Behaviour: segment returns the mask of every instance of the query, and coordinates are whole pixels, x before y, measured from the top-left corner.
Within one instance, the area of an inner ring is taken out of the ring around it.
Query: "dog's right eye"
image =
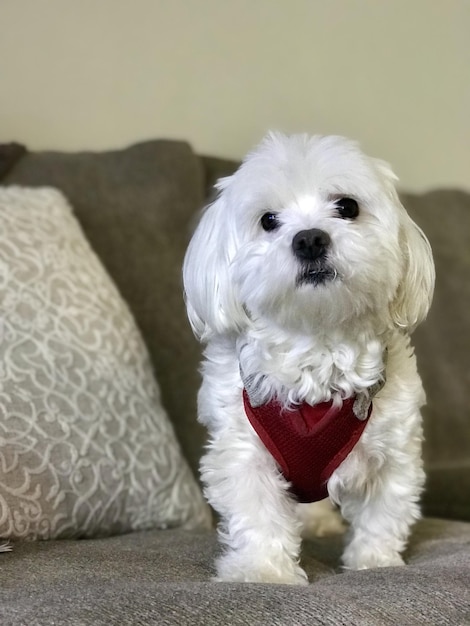
[[[261,225],[264,230],[268,232],[277,229],[280,225],[276,214],[267,212],[261,218]]]

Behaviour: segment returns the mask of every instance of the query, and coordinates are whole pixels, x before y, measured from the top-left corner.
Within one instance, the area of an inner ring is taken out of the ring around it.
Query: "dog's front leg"
[[[201,464],[201,474],[205,487],[205,493],[210,503],[220,515],[219,533],[220,541],[225,547],[224,553],[217,561],[218,580],[231,581],[306,584],[308,579],[298,563],[300,547],[300,527],[295,514],[296,505],[287,490],[287,483],[277,469],[274,461],[247,423],[246,428],[239,432],[227,429],[211,441],[208,452],[203,458]]]
[[[402,552],[406,546],[411,527],[420,517],[419,499],[424,483],[424,475],[421,458],[421,436],[420,417],[418,413],[410,417],[411,427],[407,435],[405,426],[402,434],[409,437],[407,444],[400,449],[396,440],[390,443],[390,447],[385,453],[385,459],[380,468],[367,467],[365,450],[353,452],[339,469],[340,483],[347,487],[340,496],[342,514],[351,524],[348,543],[343,555],[343,563],[346,568],[357,569],[403,565]],[[363,471],[367,478],[361,481],[361,465]],[[356,472],[356,478],[352,478]]]

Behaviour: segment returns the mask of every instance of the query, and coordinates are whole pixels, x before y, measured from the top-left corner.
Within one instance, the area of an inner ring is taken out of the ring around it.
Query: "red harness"
[[[276,400],[256,407],[252,406],[245,388],[243,395],[245,411],[252,426],[265,446],[279,465],[284,476],[291,484],[291,490],[300,502],[315,502],[328,496],[327,483],[332,474],[347,457],[358,441],[367,423],[372,410],[372,401],[364,415],[365,419],[358,419],[352,409],[357,397],[344,400],[341,407],[334,407],[331,401],[312,406],[304,403],[292,409],[284,409]]]

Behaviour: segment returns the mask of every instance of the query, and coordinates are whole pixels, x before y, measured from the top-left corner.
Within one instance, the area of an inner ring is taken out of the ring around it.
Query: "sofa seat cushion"
[[[12,552],[0,555],[3,582],[0,612],[2,624],[27,624],[31,626],[56,623],[89,625],[104,624],[148,624],[218,626],[222,624],[244,625],[305,624],[362,626],[382,624],[427,625],[452,625],[468,623],[470,615],[470,523],[427,519],[416,526],[406,556],[408,566],[359,571],[344,571],[340,569],[341,538],[318,539],[305,544],[302,559],[311,583],[308,587],[262,584],[212,583],[213,560],[218,550],[215,532],[186,532],[179,529],[158,532],[150,531],[105,539],[27,543],[15,545]]]

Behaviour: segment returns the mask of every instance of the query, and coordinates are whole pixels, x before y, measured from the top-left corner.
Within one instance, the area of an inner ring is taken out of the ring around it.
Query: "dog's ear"
[[[187,312],[193,331],[198,339],[204,341],[214,334],[222,334],[239,330],[247,319],[243,308],[237,300],[230,274],[230,264],[236,251],[237,241],[236,227],[232,223],[233,217],[222,193],[214,203],[205,209],[187,250],[183,267],[183,279]]]
[[[421,228],[413,221],[400,201],[395,185],[398,179],[387,162],[378,159],[373,159],[374,166],[381,179],[384,190],[389,201],[394,205],[399,217],[399,243],[402,260],[402,270],[399,284],[396,292],[390,304],[390,313],[393,324],[410,333],[425,319],[431,304],[434,290],[435,276],[435,268],[430,243]]]
[[[434,290],[435,276],[435,271],[431,247],[428,240],[423,232],[409,216],[399,201],[397,196],[396,200],[399,204],[400,218],[399,242],[403,259],[403,270],[401,280],[390,308],[392,319],[394,324],[410,333],[425,319],[431,304]]]

